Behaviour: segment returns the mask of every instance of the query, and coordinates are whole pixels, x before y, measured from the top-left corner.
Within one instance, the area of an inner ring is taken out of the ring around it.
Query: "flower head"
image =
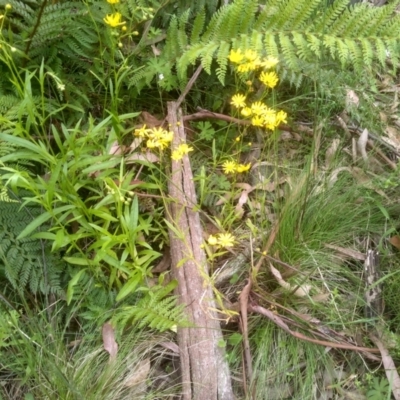
[[[252,111],[251,108],[247,107],[245,107],[241,110],[241,114],[245,117],[248,117],[252,115]]]
[[[232,63],[240,63],[243,59],[243,54],[242,54],[240,49],[236,50],[231,50],[229,55],[228,58]]]
[[[185,154],[187,154],[192,151],[193,151],[193,148],[189,146],[185,143],[181,144],[172,152],[171,158],[176,161],[181,160]]]
[[[250,50],[246,50],[245,55],[244,55],[247,60],[250,61],[254,61],[258,58],[258,54],[254,50],[248,49]]]
[[[112,27],[117,27],[117,26],[125,24],[126,23],[121,21],[122,15],[119,13],[117,12],[113,14],[109,14],[103,19],[105,23]]]
[[[252,119],[251,122],[253,126],[255,126],[262,127],[264,124],[264,119],[263,117],[259,115],[255,115]]]
[[[223,168],[224,173],[227,174],[236,172],[237,163],[233,161],[225,161],[222,166]]]
[[[212,246],[217,245],[218,241],[217,237],[213,235],[210,235],[207,241],[208,241],[209,244],[212,245]]]
[[[268,57],[268,58],[264,60],[259,64],[263,67],[267,69],[273,68],[274,67],[278,64],[279,60],[277,58],[273,57]]]
[[[5,5],[5,9],[7,10],[11,10],[12,9],[12,5],[8,3]]]
[[[233,246],[235,242],[235,238],[232,234],[228,233],[223,233],[218,235],[218,245],[222,247],[233,247]]]
[[[115,4],[119,3],[119,0],[108,0],[106,1],[110,4]]]
[[[210,245],[214,246],[225,247],[233,247],[233,246],[235,242],[235,238],[232,234],[228,233],[220,233],[216,235],[210,235],[207,241]]]
[[[251,167],[251,163],[247,163],[249,164],[238,164],[236,168],[236,171],[239,173],[247,172],[250,168]]]
[[[266,106],[262,102],[258,101],[251,105],[251,110],[254,115],[261,115],[264,113]]]
[[[262,83],[266,86],[270,88],[274,88],[277,84],[279,80],[279,79],[276,73],[274,72],[262,72],[259,78]]]
[[[238,108],[247,106],[246,105],[245,101],[247,97],[241,94],[235,94],[232,98],[231,104]]]
[[[148,132],[151,131],[145,127],[147,126],[145,125],[143,125],[142,128],[138,129],[135,129],[134,134],[135,136],[142,137],[146,137]]]

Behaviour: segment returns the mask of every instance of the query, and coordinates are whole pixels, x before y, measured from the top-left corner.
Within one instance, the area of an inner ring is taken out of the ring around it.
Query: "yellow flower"
[[[233,50],[230,51],[230,56],[229,54],[228,58],[232,63],[239,63],[241,62],[243,58],[243,54],[241,54],[241,50],[239,48],[237,51]]]
[[[108,0],[106,1],[110,4],[115,4],[119,3],[119,0]]]
[[[268,57],[268,58],[261,62],[260,65],[265,68],[268,69],[272,68],[278,64],[279,60],[277,58],[273,57]]]
[[[213,246],[216,245],[217,245],[218,241],[217,237],[213,236],[215,235],[210,235],[207,241],[208,241],[209,244]]]
[[[173,151],[171,157],[173,160],[177,161],[183,158],[184,155],[189,153],[189,152],[193,151],[193,148],[184,143],[179,145],[176,150]]]
[[[253,61],[253,62],[258,58],[258,54],[253,50],[249,50],[251,49],[247,50],[246,49],[245,55],[244,55],[247,60],[249,61]]]
[[[252,115],[252,111],[251,108],[247,107],[246,107],[241,110],[241,114],[245,117],[248,117]]]
[[[257,67],[257,65],[255,62],[251,61],[252,62],[245,63],[238,66],[238,72],[245,73],[250,71],[254,71]]]
[[[135,136],[142,137],[142,138],[147,136],[147,134],[149,131],[149,129],[146,129],[146,125],[143,125],[142,128],[139,129],[135,129],[134,134]]]
[[[276,116],[276,120],[278,125],[281,123],[287,123],[287,113],[283,111],[279,111]]]
[[[152,139],[148,139],[150,140],[147,140],[146,145],[149,149],[156,148],[157,146],[157,142]]]
[[[274,88],[277,84],[279,80],[279,79],[276,73],[274,72],[262,72],[259,78],[262,83],[266,86],[272,88]]]
[[[241,107],[245,107],[246,105],[245,101],[247,97],[241,94],[237,94],[232,97],[232,99],[231,104],[236,107],[238,108]]]
[[[109,14],[103,19],[105,23],[112,27],[117,27],[117,26],[125,24],[125,22],[121,22],[122,15],[121,14],[117,12],[118,13],[110,14]]]
[[[235,242],[235,238],[232,234],[228,233],[224,233],[226,234],[219,234],[218,237],[218,245],[224,247],[233,247]]]
[[[256,115],[260,115],[264,113],[266,107],[262,102],[258,101],[259,102],[256,102],[251,105],[251,109],[252,113]]]
[[[5,9],[7,10],[11,10],[12,9],[12,5],[8,3],[5,5]]]
[[[236,168],[236,171],[239,173],[246,172],[250,169],[251,165],[250,163],[246,164],[238,164]]]
[[[233,161],[225,161],[222,166],[223,168],[224,173],[227,174],[236,172],[237,163]]]
[[[252,118],[251,122],[253,126],[257,126],[262,127],[264,124],[264,118],[261,116],[257,115]]]

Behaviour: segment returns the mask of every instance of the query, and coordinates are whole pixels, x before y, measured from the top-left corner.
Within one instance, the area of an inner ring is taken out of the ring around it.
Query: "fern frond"
[[[137,324],[140,327],[149,327],[162,332],[168,329],[172,329],[177,326],[181,326],[187,324],[183,311],[185,305],[178,305],[176,296],[166,296],[171,292],[171,283],[165,287],[156,286],[134,305],[125,307],[120,310],[113,319],[117,325],[124,327],[129,322]],[[172,285],[176,286],[176,282],[172,281]]]
[[[193,45],[199,42],[199,39],[202,32],[204,28],[205,20],[205,12],[203,9],[196,17],[193,23],[193,28],[192,26],[190,41],[191,45]]]

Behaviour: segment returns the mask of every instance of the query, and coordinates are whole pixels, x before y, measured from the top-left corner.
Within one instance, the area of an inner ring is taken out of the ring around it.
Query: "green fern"
[[[31,238],[17,239],[18,236],[34,218],[41,214],[40,208],[32,206],[21,208],[21,201],[19,197],[2,187],[0,199],[0,274],[5,276],[14,289],[24,289],[28,288],[33,293],[61,293],[60,276],[63,270],[63,264],[60,258],[55,254],[51,254],[49,246],[42,240]]]
[[[153,288],[133,306],[126,306],[118,310],[113,320],[118,326],[123,327],[129,322],[134,323],[141,327],[147,326],[162,332],[169,329],[174,329],[178,326],[188,325],[183,312],[185,305],[178,305],[176,296],[170,296],[169,294],[177,285],[176,281],[172,281],[165,286],[158,285]]]
[[[199,60],[206,72],[212,73],[214,61],[219,82],[223,83],[227,73],[227,56],[232,48],[251,48],[268,55],[278,57],[281,61],[282,68],[287,70],[286,77],[291,80],[297,80],[306,63],[329,59],[336,61],[341,68],[352,66],[359,73],[377,63],[384,65],[389,54],[395,65],[399,55],[400,17],[395,11],[398,1],[382,7],[371,7],[365,4],[359,4],[349,8],[347,0],[334,1],[331,6],[325,7],[325,0],[271,0],[264,6],[260,6],[258,1],[237,0],[220,8],[214,15],[206,27],[204,27],[204,14],[197,15],[194,19],[192,31],[188,33],[187,18],[173,17],[170,24],[162,58],[176,64],[178,75],[182,80],[186,77],[188,67]],[[177,37],[180,46],[176,46]]]

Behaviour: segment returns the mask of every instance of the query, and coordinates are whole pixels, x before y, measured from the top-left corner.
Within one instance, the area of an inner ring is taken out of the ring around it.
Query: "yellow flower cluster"
[[[250,169],[251,165],[251,163],[245,164],[241,164],[237,163],[234,161],[225,161],[222,166],[225,174],[236,173],[241,173],[246,172]]]
[[[147,140],[146,144],[147,148],[152,149],[157,148],[162,150],[168,147],[173,138],[173,132],[164,130],[161,127],[157,128],[152,128],[150,129],[146,128],[146,125],[143,125],[143,127],[135,130],[134,135],[142,138],[146,138]]]
[[[246,96],[242,94],[235,94],[231,100],[231,104],[235,107],[241,109],[242,116],[247,118],[251,118],[251,123],[253,126],[262,127],[272,130],[279,126],[282,123],[287,123],[287,116],[286,112],[282,111],[276,111],[270,108],[263,103],[259,101],[254,102],[249,106],[246,105]]]
[[[207,241],[209,245],[223,247],[233,247],[235,242],[235,238],[232,234],[228,233],[220,233],[216,235],[210,235]]]
[[[237,71],[241,73],[245,73],[256,70],[262,68],[267,69],[271,69],[277,65],[278,61],[275,57],[268,57],[265,59],[261,59],[259,55],[253,50],[246,50],[243,54],[240,48],[239,50],[231,50],[230,54],[227,58],[234,64],[238,64]],[[279,80],[277,74],[274,72],[261,72],[259,78],[262,83],[266,86],[272,88],[276,86]]]
[[[193,151],[193,148],[185,143],[184,144],[180,144],[177,148],[177,149],[172,152],[171,158],[176,161],[181,160],[185,154],[187,154],[192,151]]]

